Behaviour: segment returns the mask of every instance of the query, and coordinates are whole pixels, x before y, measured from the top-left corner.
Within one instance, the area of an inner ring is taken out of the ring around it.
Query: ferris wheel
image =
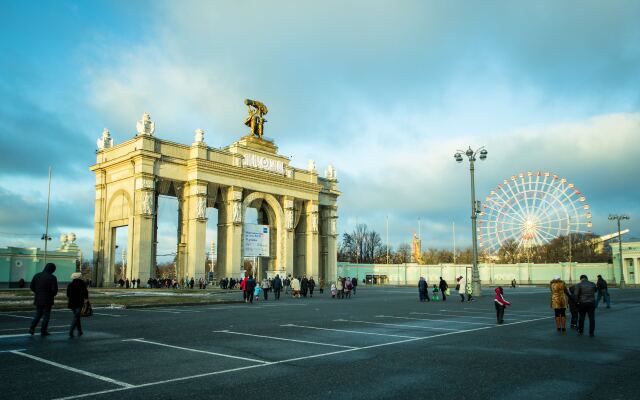
[[[585,197],[572,183],[549,172],[533,172],[521,173],[503,181],[486,198],[481,210],[478,222],[478,235],[481,249],[489,253],[496,253],[506,241],[513,240],[517,243],[519,251],[547,243],[555,238],[573,233],[588,233],[592,225],[590,208]]]

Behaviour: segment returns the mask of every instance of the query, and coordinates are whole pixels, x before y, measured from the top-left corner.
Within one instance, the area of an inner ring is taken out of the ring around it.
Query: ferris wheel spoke
[[[500,199],[502,203],[513,211],[513,216],[518,218],[522,220],[524,223],[524,219],[520,214],[506,199],[506,196],[505,198],[501,197],[503,196],[497,192],[495,192],[497,197]],[[504,193],[505,197],[507,194],[503,187],[499,189]]]
[[[545,212],[554,207],[554,204],[558,205],[563,203],[562,202],[560,196],[559,198],[560,190],[558,186],[552,186],[551,191],[546,194],[545,198],[547,198],[546,204],[542,207],[541,208],[540,212]],[[548,200],[549,197],[552,200]]]
[[[520,211],[522,214],[523,215],[527,215],[522,207],[522,206],[518,200],[518,196],[516,195],[511,187],[511,185],[507,185],[509,186],[509,189],[515,201],[515,202],[520,210]],[[517,190],[517,187],[516,188]]]
[[[546,243],[549,241],[554,239],[555,237],[554,235],[544,230],[537,230],[536,233],[537,234],[543,239],[545,240],[545,244]]]
[[[497,208],[493,206],[493,202],[491,203],[486,203],[483,205],[490,210],[491,210],[499,214],[501,214],[509,217],[512,216],[501,209]]]

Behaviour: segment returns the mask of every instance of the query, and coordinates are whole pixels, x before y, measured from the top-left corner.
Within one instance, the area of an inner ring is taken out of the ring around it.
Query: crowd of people
[[[608,309],[610,307],[610,298],[607,283],[600,274],[595,284],[589,281],[587,275],[581,275],[579,283],[569,286],[557,275],[550,283],[551,299],[551,307],[554,311],[555,325],[558,332],[566,332],[566,309],[569,308],[571,315],[570,328],[577,330],[578,334],[582,335],[584,331],[585,319],[589,319],[589,334],[592,338],[595,333],[595,310],[602,299]],[[424,277],[420,277],[418,284],[419,302],[446,301],[450,293],[448,283],[441,276],[438,284],[433,284],[431,296],[429,293],[429,285]],[[503,288],[499,285],[495,290],[494,304],[496,311],[496,321],[499,325],[504,323],[505,309],[512,304],[505,297]],[[460,302],[474,301],[471,283],[461,276],[456,279],[456,285],[455,289],[460,297]],[[511,285],[515,288],[515,279]]]
[[[601,300],[610,308],[610,299],[607,283],[600,274],[595,284],[589,281],[587,275],[581,275],[579,283],[568,286],[559,276],[555,276],[549,285],[551,294],[550,304],[554,311],[555,325],[558,332],[566,333],[566,309],[569,308],[571,314],[570,327],[582,335],[584,331],[585,319],[589,319],[589,337],[595,337],[595,311]],[[232,278],[222,278],[219,283],[221,288],[226,289],[241,288],[245,303],[261,300],[268,301],[269,293],[273,292],[274,299],[279,301],[282,290],[294,298],[313,297],[316,283],[313,277],[295,277],[287,276],[282,280],[278,274],[273,278],[265,278],[258,283],[252,274],[245,274],[244,278],[237,281]],[[48,327],[51,311],[58,288],[57,279],[54,273],[57,267],[52,263],[48,263],[42,272],[35,274],[30,283],[30,288],[34,295],[35,313],[30,325],[29,332],[32,336],[41,320],[41,336],[49,336]],[[79,272],[71,274],[72,281],[67,287],[68,308],[74,313],[69,333],[70,337],[74,337],[74,331],[79,335],[83,334],[81,323],[81,309],[88,301],[89,296],[86,283]],[[438,284],[433,284],[431,297],[429,294],[429,285],[424,277],[420,277],[418,284],[420,302],[445,301],[450,294],[448,283],[441,276]],[[349,277],[338,277],[337,281],[331,283],[330,293],[332,298],[347,299],[356,294],[358,279]],[[193,289],[195,285],[194,278],[180,280],[150,278],[147,283],[149,288],[166,287],[178,288],[180,286]],[[497,324],[504,324],[505,309],[512,304],[505,298],[503,288],[499,285],[495,290],[494,302]],[[471,285],[462,275],[456,279],[455,289],[463,302],[474,301]],[[124,281],[124,287],[139,287],[140,280]],[[206,289],[207,281],[201,277],[198,282],[199,289]],[[318,287],[321,294],[324,290],[324,280],[320,277]]]
[[[36,328],[41,321],[40,332],[41,336],[49,336],[48,326],[52,307],[54,303],[54,299],[58,292],[58,283],[57,278],[54,274],[57,266],[53,263],[47,263],[43,271],[35,274],[30,283],[30,289],[34,294],[34,303],[36,310],[29,328],[29,334],[34,335]],[[83,307],[88,300],[89,296],[86,282],[82,278],[81,273],[77,272],[71,274],[71,281],[67,286],[66,291],[66,295],[68,299],[68,308],[72,311],[73,316],[69,332],[69,337],[75,337],[74,332],[77,332],[78,336],[84,335],[81,324],[81,312]]]
[[[421,302],[440,301],[446,301],[451,292],[447,281],[440,277],[437,285],[433,283],[431,290],[431,297],[429,294],[429,285],[424,277],[420,277],[418,283],[419,295],[419,299]],[[466,295],[466,301],[475,301],[472,295],[472,287],[463,276],[459,276],[456,280],[456,284],[455,289],[458,293],[461,299],[464,303]]]
[[[566,309],[569,308],[571,314],[570,329],[576,329],[578,334],[582,335],[584,331],[585,319],[588,318],[589,322],[589,337],[595,337],[595,311],[598,306],[601,299],[603,299],[607,309],[610,308],[610,297],[608,291],[608,285],[601,275],[597,275],[597,280],[595,284],[587,279],[587,275],[581,275],[580,280],[577,284],[567,287],[566,283],[558,276],[554,277],[550,284],[551,294],[551,306],[554,310],[555,321],[557,332],[566,333]]]

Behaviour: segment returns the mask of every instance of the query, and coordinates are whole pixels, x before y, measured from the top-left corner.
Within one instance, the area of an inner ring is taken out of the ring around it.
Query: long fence
[[[559,276],[567,282],[577,282],[582,274],[587,275],[591,281],[595,281],[597,275],[601,275],[610,284],[615,284],[619,275],[612,264],[604,263],[568,263],[545,264],[531,264],[527,263],[511,264],[479,264],[481,283],[487,285],[508,285],[515,279],[518,285],[535,284],[547,284],[555,276]],[[455,281],[456,277],[463,276],[471,280],[471,265],[456,264],[421,265],[412,263],[402,264],[359,264],[338,262],[338,275],[344,277],[356,277],[361,282],[368,284],[397,285],[417,285],[420,276],[424,276],[429,284],[437,283],[441,276],[450,284]]]

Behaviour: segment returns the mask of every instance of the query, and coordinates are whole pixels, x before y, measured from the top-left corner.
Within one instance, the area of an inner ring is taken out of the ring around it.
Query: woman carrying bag
[[[81,324],[82,311],[86,301],[88,304],[88,291],[85,283],[81,278],[81,274],[77,272],[71,275],[72,282],[67,287],[66,293],[68,298],[68,308],[72,310],[73,314],[73,318],[69,334],[70,337],[74,337],[74,331],[77,327],[78,335],[79,336],[83,335]]]

